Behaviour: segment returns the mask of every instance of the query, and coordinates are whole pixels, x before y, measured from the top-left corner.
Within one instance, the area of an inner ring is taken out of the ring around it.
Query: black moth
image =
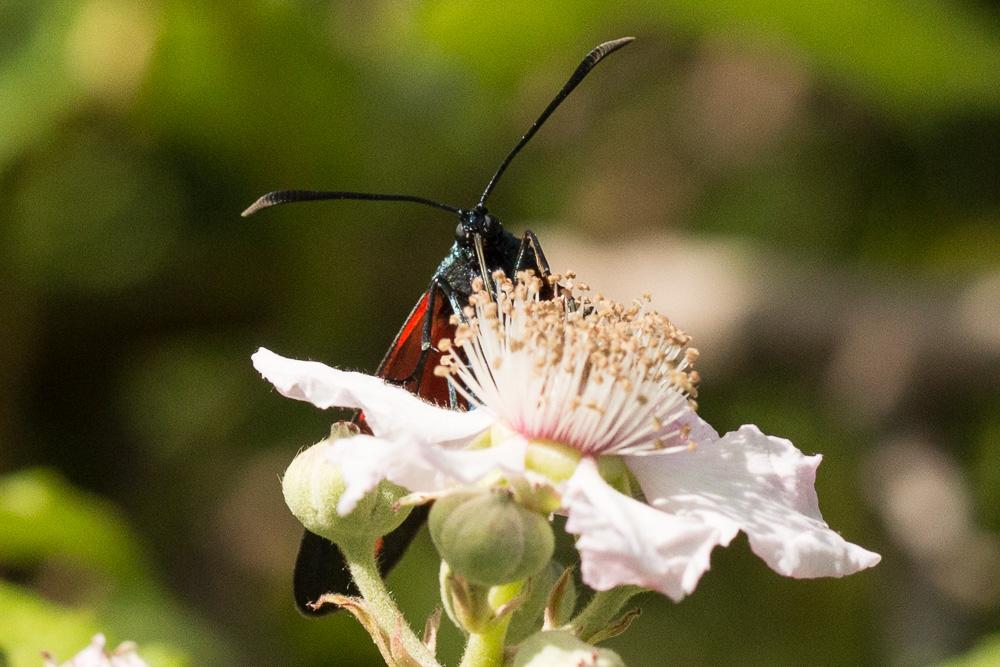
[[[527,268],[544,277],[551,272],[536,235],[528,230],[519,239],[504,228],[500,220],[488,211],[486,201],[512,160],[562,102],[603,58],[633,41],[631,36],[599,44],[582,61],[562,88],[500,164],[474,207],[463,209],[421,197],[408,195],[329,191],[280,190],[262,196],[241,214],[246,217],[262,209],[293,202],[337,199],[410,202],[450,211],[458,216],[455,242],[433,275],[427,289],[410,314],[379,367],[377,375],[402,386],[426,400],[458,408],[464,407],[445,379],[432,374],[441,356],[431,343],[453,335],[452,314],[461,316],[471,294],[473,280],[480,277],[488,287],[494,271],[501,270],[510,277]],[[321,615],[337,609],[334,605],[311,606],[321,595],[328,593],[357,594],[340,550],[326,539],[306,531],[301,542],[294,574],[294,598],[300,611],[308,615]],[[426,518],[427,510],[426,506],[415,509],[401,526],[383,539],[377,548],[383,575],[395,565]],[[359,414],[354,418],[362,429],[367,430],[363,415]]]

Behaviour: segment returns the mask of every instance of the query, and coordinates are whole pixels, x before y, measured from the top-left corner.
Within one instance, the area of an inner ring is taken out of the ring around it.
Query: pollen
[[[485,406],[525,436],[557,441],[589,454],[628,454],[686,445],[689,430],[680,425],[682,417],[693,407],[700,375],[692,369],[699,353],[689,345],[691,338],[650,306],[651,297],[646,294],[626,306],[594,293],[570,271],[541,278],[525,270],[513,280],[495,271],[489,291],[483,280],[476,279],[461,321],[453,317],[454,337],[440,341],[441,361],[434,373],[448,378],[455,390],[471,404]]]

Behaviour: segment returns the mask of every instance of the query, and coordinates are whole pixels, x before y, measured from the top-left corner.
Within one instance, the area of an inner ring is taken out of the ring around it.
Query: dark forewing
[[[397,383],[426,400],[445,406],[449,405],[448,380],[434,375],[433,370],[440,360],[440,353],[431,348],[423,362],[422,372],[413,374],[421,360],[423,326],[425,317],[432,317],[431,341],[434,346],[443,338],[451,338],[455,328],[449,323],[450,309],[447,300],[440,293],[433,301],[433,312],[428,313],[431,302],[429,290],[420,298],[402,327],[376,373],[390,382]],[[300,546],[293,578],[294,597],[298,609],[305,615],[322,615],[337,610],[334,605],[325,605],[316,611],[307,605],[329,591],[353,596],[358,594],[349,572],[343,555],[337,546],[324,538],[305,530]],[[377,547],[380,567],[384,573],[388,572],[402,556],[406,548],[425,520],[428,512],[426,506],[414,509],[404,522],[394,531],[385,537]],[[371,433],[360,411],[354,419],[364,432]]]
[[[452,338],[455,329],[449,322],[451,311],[446,297],[439,292],[433,300],[433,312],[428,313],[431,291],[427,290],[416,304],[394,340],[378,369],[377,374],[388,381],[401,384],[404,388],[426,400],[444,406],[449,406],[449,395],[447,379],[434,375],[433,368],[439,364],[441,356],[433,347],[428,351],[420,373],[413,374],[421,360],[423,340],[422,336],[425,317],[429,316],[432,322],[430,343],[435,347],[442,338]]]

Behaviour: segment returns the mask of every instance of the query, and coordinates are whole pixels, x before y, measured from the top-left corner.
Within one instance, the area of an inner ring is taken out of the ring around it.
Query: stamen
[[[575,283],[576,273],[550,274],[544,282],[531,271],[520,272],[514,282],[498,271],[491,275],[497,290],[493,296],[482,291],[482,280],[473,281],[473,295],[463,312],[466,322],[456,322],[454,338],[440,341],[441,363],[433,372],[449,379],[456,392],[471,403],[486,406],[521,435],[561,442],[589,454],[640,453],[685,446],[690,430],[678,423],[697,393],[698,373],[691,368],[699,354],[688,346],[690,338],[649,306],[649,294],[626,307],[596,294],[591,296],[587,284]],[[544,284],[553,286],[554,298],[541,299]]]

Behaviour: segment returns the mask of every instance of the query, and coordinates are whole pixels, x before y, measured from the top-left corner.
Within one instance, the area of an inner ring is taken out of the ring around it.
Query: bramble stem
[[[477,632],[470,631],[460,667],[500,667],[503,663],[506,636],[512,613],[508,611],[498,618],[488,623],[485,628]],[[521,591],[525,582],[521,581],[494,587],[490,590],[489,599],[490,606],[496,611],[503,605],[515,599]]]
[[[339,543],[353,578],[364,599],[369,603],[371,614],[387,638],[398,637],[403,649],[422,667],[440,667],[432,652],[415,634],[396,605],[380,574],[375,558],[374,544],[352,545]]]

